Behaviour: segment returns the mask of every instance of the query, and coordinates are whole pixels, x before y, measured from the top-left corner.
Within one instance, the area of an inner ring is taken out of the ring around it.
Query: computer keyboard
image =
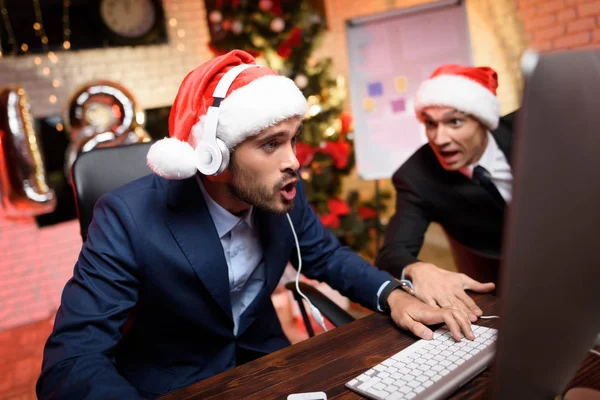
[[[379,400],[418,399],[442,399],[447,397],[463,385],[487,368],[494,356],[497,333],[496,329],[472,325],[473,331],[476,337],[474,341],[463,339],[459,342],[455,342],[446,326],[442,327],[435,331],[433,340],[419,340],[401,351],[346,383],[346,387],[366,397]]]

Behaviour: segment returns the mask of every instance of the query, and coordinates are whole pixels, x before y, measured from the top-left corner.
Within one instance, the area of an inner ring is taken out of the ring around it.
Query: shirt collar
[[[241,217],[234,215],[217,203],[208,193],[202,182],[199,174],[197,173],[196,178],[214,223],[220,239],[228,233],[242,220],[246,222],[250,228],[254,228],[252,214],[253,216],[253,206],[247,211]]]
[[[499,148],[492,134],[488,130],[487,134],[488,138],[486,148],[480,159],[475,163],[461,169],[460,172],[467,176],[467,177],[472,178],[473,170],[475,166],[479,165],[486,169],[490,174],[494,174],[495,163],[496,159],[496,155],[499,150]]]

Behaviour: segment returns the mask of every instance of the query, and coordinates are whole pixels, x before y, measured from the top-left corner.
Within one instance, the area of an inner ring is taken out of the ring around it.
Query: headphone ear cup
[[[214,174],[216,175],[220,174],[226,170],[229,164],[230,160],[230,152],[226,144],[221,139],[217,138],[216,138],[216,143],[222,155],[222,159],[221,164],[217,170],[218,171]]]
[[[212,143],[202,140],[196,145],[195,152],[195,160],[197,169],[203,174],[208,176],[217,174],[220,167],[221,167],[223,159],[222,153],[220,147],[214,142]]]

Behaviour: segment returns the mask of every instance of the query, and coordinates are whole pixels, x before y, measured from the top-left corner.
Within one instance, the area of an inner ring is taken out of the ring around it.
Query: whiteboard
[[[465,4],[456,0],[432,3],[425,5],[347,21],[346,31],[349,59],[349,79],[350,95],[354,124],[355,151],[358,174],[363,179],[387,179],[420,147],[427,142],[423,126],[414,115],[414,97],[420,83],[429,77],[439,65],[449,63],[472,65],[472,58]]]

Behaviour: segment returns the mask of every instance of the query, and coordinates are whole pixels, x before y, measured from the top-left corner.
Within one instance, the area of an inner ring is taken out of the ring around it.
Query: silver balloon
[[[71,96],[64,119],[66,128],[69,133],[71,141],[65,156],[65,174],[70,180],[70,170],[78,155],[98,147],[109,147],[151,141],[150,135],[144,130],[145,120],[145,112],[139,108],[133,95],[122,86],[114,82],[102,80],[89,83],[81,87]]]
[[[30,111],[30,107],[25,90],[19,87],[0,89],[0,191],[2,207],[6,216],[15,218],[35,216],[52,212],[56,206],[56,197],[53,191],[47,185],[44,165],[39,146],[39,138],[35,131]]]

